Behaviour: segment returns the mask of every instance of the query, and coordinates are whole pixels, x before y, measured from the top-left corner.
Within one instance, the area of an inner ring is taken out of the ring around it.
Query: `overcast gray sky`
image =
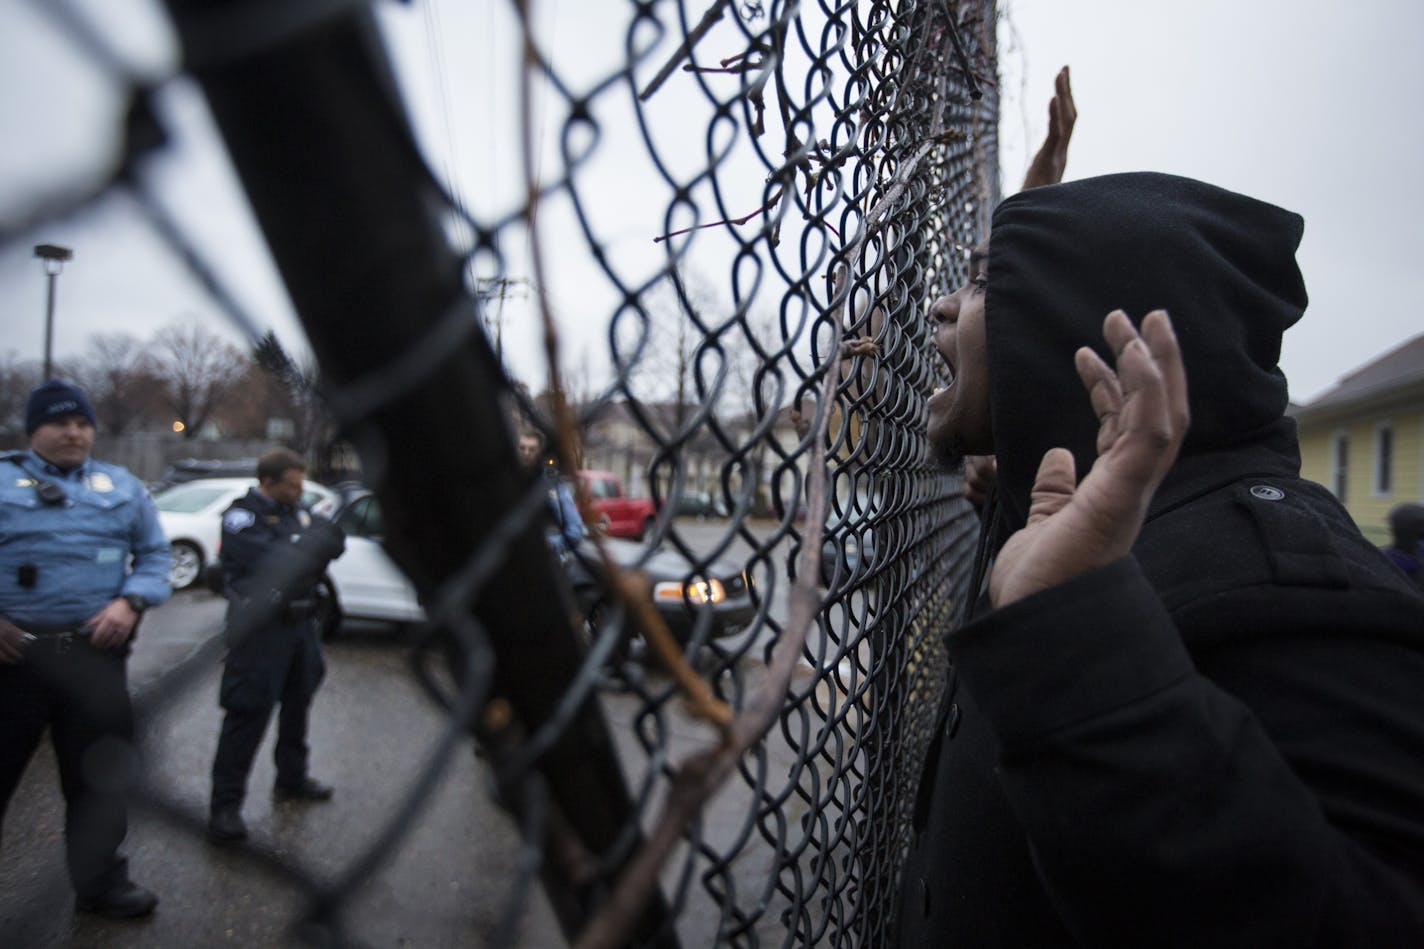
[[[1418,66],[1419,44],[1424,38],[1424,4],[1413,0],[1364,0],[1349,5],[1319,0],[1081,0],[1011,0],[1000,28],[1001,64],[1004,74],[1001,168],[1007,185],[1020,180],[1026,161],[1022,140],[1038,141],[1046,121],[1044,97],[1059,66],[1070,63],[1080,117],[1069,158],[1068,178],[1148,169],[1196,177],[1302,213],[1307,225],[1298,257],[1311,299],[1305,318],[1285,336],[1282,361],[1295,400],[1317,395],[1341,375],[1424,330],[1419,304],[1424,298],[1424,173],[1424,73]]]
[[[1006,194],[1017,188],[1027,149],[1042,137],[1053,72],[1070,63],[1080,112],[1068,177],[1147,169],[1190,175],[1302,212],[1307,229],[1299,257],[1313,301],[1303,323],[1288,334],[1282,361],[1297,401],[1317,394],[1349,371],[1424,329],[1414,305],[1424,294],[1420,211],[1424,206],[1423,74],[1415,62],[1424,27],[1424,5],[1413,0],[1367,0],[1348,6],[1316,0],[1011,0],[1001,3],[1002,165]],[[491,213],[513,201],[519,173],[515,144],[480,131],[512,124],[516,47],[506,41],[510,4],[496,0],[418,0],[411,4],[382,4],[420,130],[438,171],[449,176],[478,212]],[[44,279],[29,247],[37,240],[68,244],[77,254],[60,279],[55,347],[60,356],[77,352],[92,331],[147,332],[181,318],[225,326],[215,307],[119,196],[86,213],[47,225],[0,252],[1,351],[36,359],[42,352]],[[103,173],[121,106],[109,77],[58,39],[26,0],[0,0],[0,131],[0,217]],[[176,86],[162,100],[176,144],[157,166],[163,195],[251,313],[295,344],[299,335],[290,309],[216,152],[198,95]],[[591,214],[630,282],[653,270],[659,261],[649,237],[661,229],[662,203],[639,200],[649,167],[610,161],[591,168]],[[570,53],[559,60],[592,81],[621,58],[624,3],[543,0],[534,4],[541,35]],[[140,69],[164,75],[171,67],[171,44],[148,0],[77,1]],[[549,289],[569,326],[570,362],[584,349],[601,361],[607,338],[587,321],[589,289],[612,292],[586,261],[560,256],[561,285]],[[701,145],[706,120],[678,121],[698,99],[690,85],[662,96],[666,154],[676,160],[679,136]],[[510,301],[510,345],[520,372],[537,384],[541,369],[526,302]],[[748,165],[749,188],[735,199],[755,208],[761,172]],[[550,229],[567,229],[568,208],[550,207]],[[609,116],[604,143],[628,129]],[[467,90],[492,87],[508,95],[472,97]],[[523,260],[511,249],[511,270]]]

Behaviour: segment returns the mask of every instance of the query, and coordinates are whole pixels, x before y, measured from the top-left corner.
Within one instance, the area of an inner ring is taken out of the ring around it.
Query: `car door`
[[[406,622],[423,620],[424,616],[413,585],[380,545],[383,529],[379,504],[374,495],[366,495],[352,502],[338,517],[337,522],[347,534],[344,553],[329,565],[328,574],[335,589],[339,607],[344,616]]]

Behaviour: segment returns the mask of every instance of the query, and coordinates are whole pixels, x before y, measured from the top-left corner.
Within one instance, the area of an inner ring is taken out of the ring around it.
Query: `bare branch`
[[[639,96],[640,101],[647,101],[661,86],[678,66],[689,57],[694,47],[722,17],[730,5],[730,0],[715,0],[699,22],[687,35],[683,42],[668,61],[659,71]]]
[[[653,238],[655,243],[663,242],[677,236],[697,230],[728,225],[740,225],[748,222],[758,216],[766,213],[776,206],[784,194],[784,189],[779,189],[771,195],[763,206],[739,218],[721,220],[678,230]]]
[[[743,53],[721,60],[720,65],[715,67],[709,66],[698,66],[694,64],[687,64],[682,67],[682,71],[697,74],[729,74],[736,75],[754,71],[763,67],[765,60],[755,60],[747,58],[747,54]]]
[[[962,72],[968,84],[971,98],[977,101],[982,98],[983,94],[977,83],[977,75],[970,65],[961,39],[958,32],[954,7],[950,0],[945,0],[945,9],[948,22],[948,32]]]

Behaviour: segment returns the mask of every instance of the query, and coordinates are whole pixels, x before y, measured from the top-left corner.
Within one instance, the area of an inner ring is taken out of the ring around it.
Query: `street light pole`
[[[44,269],[48,278],[44,354],[44,363],[42,380],[47,381],[52,377],[52,354],[53,324],[57,279],[66,261],[72,259],[73,253],[71,249],[53,244],[39,244],[34,246],[34,256],[42,260]]]

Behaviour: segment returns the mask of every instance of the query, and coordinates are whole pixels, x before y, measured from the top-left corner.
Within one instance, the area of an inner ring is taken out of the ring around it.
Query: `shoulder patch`
[[[232,533],[238,533],[254,524],[256,519],[254,513],[244,508],[234,507],[225,512],[222,519],[223,529]]]

